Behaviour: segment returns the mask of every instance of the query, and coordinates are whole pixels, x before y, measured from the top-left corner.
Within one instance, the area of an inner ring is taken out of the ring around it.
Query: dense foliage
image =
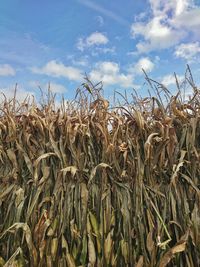
[[[75,100],[68,103],[64,101],[58,110],[54,108],[53,97],[49,97],[45,105],[37,106],[35,102],[18,104],[15,98],[11,101],[5,100],[1,107],[0,128],[0,266],[70,266],[118,266],[155,267],[174,266],[183,267],[188,266],[195,267],[200,266],[200,144],[200,93],[191,80],[187,80],[193,88],[193,96],[184,100],[180,91],[173,97],[164,86],[156,84],[156,90],[161,88],[166,98],[162,104],[163,98],[150,96],[144,99],[135,96],[130,104],[125,97],[124,104],[118,107],[110,107],[108,101],[103,98],[100,90],[89,82],[83,85],[83,90],[78,91]],[[148,78],[149,84],[154,87],[155,83]]]

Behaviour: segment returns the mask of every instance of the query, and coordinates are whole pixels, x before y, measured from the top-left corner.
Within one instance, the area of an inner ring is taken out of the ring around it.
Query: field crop
[[[130,101],[123,95],[123,105],[110,106],[108,101],[103,97],[99,85],[95,86],[87,80],[72,102],[63,101],[59,109],[54,108],[54,98],[50,92],[47,99],[40,105],[27,100],[19,104],[15,98],[3,102],[1,106],[0,127],[0,266],[31,266],[36,267],[49,266],[103,266],[165,267],[163,266],[192,267],[200,266],[200,117],[200,92],[191,78],[187,80],[193,91],[192,97],[184,99],[177,80],[177,94],[173,96],[164,86],[158,84],[146,77],[149,83],[158,95],[141,98],[135,94]],[[160,89],[166,98],[161,97]]]

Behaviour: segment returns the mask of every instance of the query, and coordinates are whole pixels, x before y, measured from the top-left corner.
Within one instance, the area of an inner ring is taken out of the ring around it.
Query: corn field
[[[141,98],[135,94],[129,103],[124,95],[124,104],[112,106],[102,95],[101,90],[88,81],[77,92],[75,99],[70,102],[63,101],[58,109],[54,107],[54,96],[50,93],[41,105],[27,99],[22,103],[18,103],[15,97],[11,100],[6,99],[1,105],[0,114],[0,266],[66,267],[85,266],[96,266],[100,267],[117,266],[154,267],[174,266],[181,267],[200,267],[200,92],[191,80],[188,80],[193,91],[193,95],[184,101],[177,80],[178,92],[173,97],[166,88],[161,86],[166,98],[163,103],[160,95]],[[159,90],[160,86],[148,78],[149,85]]]

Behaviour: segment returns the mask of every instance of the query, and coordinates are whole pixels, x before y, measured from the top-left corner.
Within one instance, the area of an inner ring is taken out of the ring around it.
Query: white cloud
[[[105,48],[100,47],[96,47],[96,51],[99,52],[106,54],[106,53],[115,54],[116,49],[117,48],[113,46],[113,47],[108,48],[110,47],[103,47]]]
[[[119,64],[115,62],[107,61],[103,61],[105,62],[98,62],[96,65],[95,69],[90,72],[89,75],[90,79],[94,82],[98,82],[102,81],[105,86],[108,85],[117,85],[120,87],[129,88],[134,86],[133,83],[133,76],[134,75],[121,73]]]
[[[147,12],[142,12],[134,16],[134,21],[140,21],[144,19],[147,15]]]
[[[83,56],[85,57],[81,57],[78,59],[72,59],[72,63],[73,65],[85,67],[86,66],[89,64],[89,61],[87,56]]]
[[[108,38],[103,34],[98,32],[94,32],[96,33],[92,33],[88,38],[87,36],[86,43],[89,46],[96,45],[107,44],[108,42]]]
[[[73,65],[82,66],[84,67],[88,65],[88,60],[86,59],[82,59],[78,60],[72,60]]]
[[[161,83],[167,87],[171,85],[175,85],[176,84],[176,80],[174,75],[170,74],[166,75],[162,78],[162,79]],[[177,78],[179,82],[183,81],[184,80],[184,76],[178,75],[177,74]]]
[[[105,86],[112,85],[118,85],[119,87],[128,88],[138,88],[138,86],[134,84],[134,80],[135,76],[143,74],[142,73],[142,69],[145,69],[146,72],[151,72],[154,68],[154,63],[147,57],[143,57],[136,62],[136,64],[129,67],[127,73],[123,73],[120,68],[120,66],[118,63],[111,61],[105,61],[96,63],[95,67],[89,74],[89,78],[94,82],[98,82],[102,81]]]
[[[98,56],[100,54],[116,54],[116,47],[112,46],[114,47],[95,47],[91,53],[92,56]]]
[[[177,23],[175,24],[177,25],[173,25],[179,28],[180,27],[185,27],[187,29],[191,29],[189,30],[194,31],[195,27],[199,27],[200,25],[200,8],[195,7],[192,9],[190,9],[184,12],[182,12],[176,17],[172,20],[173,24]]]
[[[176,16],[179,15],[186,10],[191,6],[193,5],[193,1],[189,0],[167,0],[169,1],[161,0],[149,0],[153,14],[156,16],[161,14],[165,14],[168,12],[172,11]]]
[[[136,46],[139,53],[146,53],[153,50],[158,49],[164,49],[173,46],[178,43],[180,39],[182,39],[185,34],[183,31],[176,32],[172,27],[167,24],[166,23],[162,17],[161,15],[150,20],[147,24],[143,22],[141,23],[138,22],[133,24],[131,28],[131,32],[133,37],[136,38],[138,35],[143,37],[144,40],[139,42]]]
[[[131,29],[131,33],[133,38],[142,37],[142,41],[141,39],[136,46],[138,53],[146,53],[154,50],[161,49],[165,49],[171,47],[180,43],[185,37],[193,35],[195,38],[199,38],[200,28],[200,8],[194,4],[194,0],[149,0],[151,11],[150,9],[151,17],[149,14],[149,18],[145,23],[141,18],[132,24]]]
[[[104,73],[111,74],[119,73],[119,67],[118,63],[106,61],[104,62],[102,62],[98,65],[99,67]]]
[[[108,43],[109,40],[108,39],[103,33],[97,32],[95,32],[93,33],[86,38],[85,39],[81,38],[79,38],[77,43],[77,47],[80,51],[84,51],[84,49],[92,46],[104,45]]]
[[[175,56],[181,58],[185,59],[190,62],[191,62],[196,58],[199,53],[200,56],[200,44],[199,42],[196,42],[192,43],[184,43],[177,46],[175,52]]]
[[[85,67],[86,66],[89,64],[89,57],[88,55],[84,55],[80,57],[81,56],[72,55],[74,54],[68,54],[70,55],[66,55],[68,56],[66,57],[68,61],[69,61],[73,64],[71,65],[81,66]]]
[[[76,81],[80,81],[82,79],[83,75],[80,69],[73,67],[69,66],[65,66],[63,63],[52,60],[53,61],[49,61],[46,65],[41,68],[36,67],[32,67],[31,69],[33,73],[42,74],[55,77],[64,77],[70,80]]]
[[[129,72],[135,74],[133,75],[138,74],[143,74],[142,68],[143,69],[148,73],[152,71],[154,69],[155,65],[148,57],[144,57],[140,58],[137,63],[129,67]]]
[[[0,65],[0,76],[14,76],[16,73],[13,67],[8,64],[2,64],[4,65]]]
[[[0,88],[0,103],[1,103],[5,100],[4,95],[6,96],[7,100],[9,100],[13,99],[15,91],[15,85],[12,86]],[[16,98],[17,101],[22,102],[28,97],[36,96],[34,95],[36,94],[32,91],[25,90],[25,89],[21,87],[17,87]]]
[[[68,92],[67,91],[66,87],[61,84],[55,83],[50,83],[50,88],[53,93],[57,93],[60,94]]]
[[[66,87],[61,84],[52,82],[48,83],[42,83],[42,84],[38,81],[29,81],[28,85],[32,88],[37,88],[39,87],[46,90],[47,89],[48,89],[50,85],[50,88],[51,92],[58,94],[66,93],[67,91]]]

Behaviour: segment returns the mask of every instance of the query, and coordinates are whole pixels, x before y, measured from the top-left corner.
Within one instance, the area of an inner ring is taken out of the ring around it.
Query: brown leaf
[[[174,255],[174,254],[179,253],[185,250],[186,246],[186,241],[184,240],[182,241],[180,241],[173,247],[167,252],[164,255],[161,259],[159,265],[159,267],[164,267],[170,262]]]
[[[144,263],[144,256],[141,255],[135,267],[143,267]]]

